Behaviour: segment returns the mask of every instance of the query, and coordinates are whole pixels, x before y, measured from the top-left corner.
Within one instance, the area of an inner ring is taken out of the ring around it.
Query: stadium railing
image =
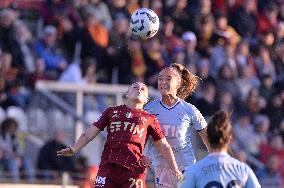
[[[77,121],[75,129],[75,140],[81,135],[83,127],[82,128],[82,123],[87,123],[83,116],[83,102],[84,94],[92,94],[111,95],[115,97],[115,104],[113,105],[118,105],[123,104],[125,94],[129,86],[125,85],[97,84],[83,85],[71,83],[66,83],[51,81],[38,81],[36,84],[36,90],[37,90],[48,97],[56,103],[62,108],[71,114]],[[62,100],[52,93],[57,92],[71,93],[75,94],[75,109],[74,109]],[[159,92],[153,88],[149,88],[149,96],[156,98],[160,96]]]

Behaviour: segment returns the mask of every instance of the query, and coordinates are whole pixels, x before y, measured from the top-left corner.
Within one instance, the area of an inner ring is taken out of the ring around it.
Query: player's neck
[[[144,107],[143,103],[138,103],[131,101],[127,101],[125,105],[129,108],[132,109],[143,109],[143,105]]]
[[[228,151],[228,147],[225,147],[221,148],[211,148],[211,153],[227,153]]]
[[[170,94],[168,95],[164,95],[162,96],[162,100],[163,104],[168,105],[166,106],[171,106],[176,103],[179,99],[178,97]]]

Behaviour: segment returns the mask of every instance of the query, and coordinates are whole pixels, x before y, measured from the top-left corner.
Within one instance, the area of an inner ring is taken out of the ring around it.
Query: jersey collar
[[[158,99],[160,100],[160,104],[165,108],[169,110],[173,108],[178,104],[179,104],[179,103],[181,100],[179,97],[178,100],[176,101],[177,102],[170,106],[165,105],[162,101],[162,98]]]

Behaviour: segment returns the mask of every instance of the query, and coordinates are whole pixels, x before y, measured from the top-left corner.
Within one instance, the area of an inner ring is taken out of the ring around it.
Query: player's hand
[[[66,148],[59,151],[57,151],[57,156],[73,156],[75,153],[74,149],[70,146]]]
[[[178,181],[182,178],[183,175],[182,172],[181,172],[178,170],[174,170],[173,173],[177,178],[177,182]]]

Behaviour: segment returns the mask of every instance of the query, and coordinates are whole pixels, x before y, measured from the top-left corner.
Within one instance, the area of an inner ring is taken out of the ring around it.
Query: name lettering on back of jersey
[[[213,163],[215,164],[211,164],[202,168],[202,171],[204,174],[205,175],[209,173],[212,173],[222,171],[229,168],[229,166],[233,165],[229,163]]]
[[[113,122],[111,123],[109,128],[111,133],[113,132],[122,131],[120,130],[124,131],[128,131],[132,133],[133,134],[138,134],[140,138],[141,138],[145,129],[145,127],[144,127],[140,129],[139,125],[134,124],[136,123],[125,122],[117,121],[118,122]]]

